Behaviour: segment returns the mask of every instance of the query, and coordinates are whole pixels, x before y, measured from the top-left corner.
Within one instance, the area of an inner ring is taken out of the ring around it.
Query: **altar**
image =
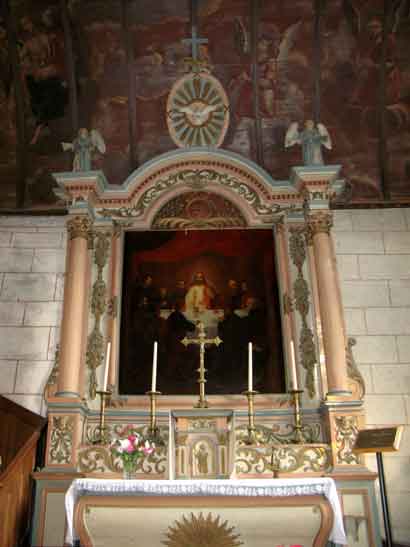
[[[329,540],[336,544],[346,544],[341,508],[334,480],[327,478],[276,480],[241,480],[159,481],[78,479],[73,482],[66,495],[67,533],[66,543],[71,546],[78,537],[82,547],[102,547],[116,544],[121,546],[134,545],[157,547],[164,545],[175,547],[198,545],[205,547],[232,547],[242,545],[249,547],[268,547],[287,544],[323,547]]]

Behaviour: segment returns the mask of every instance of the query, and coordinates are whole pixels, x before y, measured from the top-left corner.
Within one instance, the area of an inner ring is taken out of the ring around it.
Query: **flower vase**
[[[126,480],[130,480],[135,478],[136,468],[137,461],[123,461],[123,479]]]

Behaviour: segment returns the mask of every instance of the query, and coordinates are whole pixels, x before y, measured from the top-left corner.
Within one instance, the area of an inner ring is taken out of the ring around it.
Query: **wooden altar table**
[[[79,538],[82,547],[94,547],[93,541],[85,520],[91,508],[132,508],[139,511],[150,509],[150,515],[153,509],[174,511],[180,508],[186,512],[180,519],[183,525],[188,525],[186,510],[192,511],[189,518],[198,519],[194,524],[198,527],[198,520],[203,519],[203,525],[206,520],[199,511],[210,509],[217,512],[228,511],[237,516],[242,508],[246,513],[255,509],[259,512],[276,508],[318,507],[320,511],[320,527],[313,541],[313,547],[321,547],[326,545],[329,539],[338,544],[347,544],[343,526],[342,513],[334,481],[329,478],[302,478],[298,479],[234,480],[181,480],[177,481],[161,480],[131,480],[75,479],[66,494],[67,535],[66,543],[73,546]],[[176,529],[170,526],[171,536]],[[138,546],[138,536],[133,544]],[[221,520],[216,523],[221,527]],[[193,515],[197,509],[197,516]],[[253,547],[251,543],[245,544]],[[175,524],[175,518],[171,524]],[[169,543],[160,542],[164,545]]]

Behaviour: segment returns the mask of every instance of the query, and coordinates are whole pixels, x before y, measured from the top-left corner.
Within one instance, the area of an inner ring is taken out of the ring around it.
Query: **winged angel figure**
[[[299,125],[296,121],[290,125],[287,131],[285,139],[285,148],[298,144],[302,146],[302,149],[304,165],[323,165],[324,163],[321,149],[323,144],[329,151],[332,147],[332,144],[330,136],[326,128],[323,124],[319,123],[316,126],[312,120],[306,120],[304,130],[299,131]]]
[[[94,152],[97,151],[103,154],[106,152],[106,145],[99,131],[95,129],[89,131],[85,128],[81,128],[78,132],[77,136],[72,143],[63,142],[62,147],[64,151],[73,150],[74,154],[73,165],[72,171],[88,171],[92,169],[92,157]]]

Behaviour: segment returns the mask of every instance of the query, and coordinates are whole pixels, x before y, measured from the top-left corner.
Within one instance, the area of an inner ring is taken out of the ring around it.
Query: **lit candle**
[[[152,382],[151,391],[154,392],[156,391],[157,371],[157,362],[158,342],[156,341],[154,342],[153,357],[152,378]]]
[[[249,342],[248,345],[248,391],[253,391],[253,363],[252,346],[252,342]]]
[[[103,391],[107,391],[108,380],[109,366],[110,360],[111,342],[108,342],[106,352],[106,360],[104,374],[103,387]]]
[[[296,363],[295,354],[294,341],[292,340],[291,339],[290,346],[291,359],[290,366],[291,387],[294,391],[298,389],[298,383],[297,376]]]

